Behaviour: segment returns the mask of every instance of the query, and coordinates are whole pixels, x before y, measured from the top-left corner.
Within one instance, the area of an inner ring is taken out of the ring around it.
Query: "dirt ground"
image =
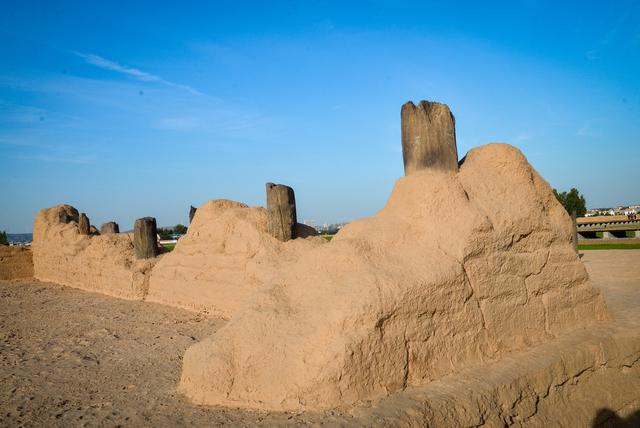
[[[640,250],[591,250],[581,252],[583,261],[593,283],[601,288],[604,293],[608,307],[615,317],[622,317],[635,308],[640,308]],[[633,284],[637,286],[629,286]]]
[[[175,393],[180,374],[182,356],[187,347],[216,331],[225,321],[208,320],[194,313],[154,304],[122,300],[47,283],[0,281],[0,426],[14,427],[125,426],[243,426],[330,422],[333,418],[331,414],[309,415],[240,411],[231,409],[194,407]]]
[[[194,313],[148,303],[127,301],[46,283],[0,281],[0,426],[155,426],[196,426],[357,425],[357,420],[350,415],[334,411],[318,413],[298,413],[252,412],[235,409],[198,407],[191,405],[174,392],[180,373],[182,355],[187,347],[214,332],[223,325],[224,321],[206,319]],[[640,251],[636,250],[584,251],[583,259],[594,283],[603,289],[609,308],[615,317],[623,317],[625,313],[640,305],[640,293],[631,285],[640,283]]]

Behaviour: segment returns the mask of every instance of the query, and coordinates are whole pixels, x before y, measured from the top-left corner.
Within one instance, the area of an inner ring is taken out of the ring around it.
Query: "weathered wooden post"
[[[447,105],[422,100],[418,105],[408,102],[403,105],[401,111],[402,144],[405,175],[409,175],[415,172],[429,168],[458,172],[458,160],[455,129],[455,119]]]
[[[145,259],[154,257],[159,254],[159,250],[157,242],[157,232],[156,219],[152,217],[145,217],[136,220],[134,226],[134,250],[137,259]]]
[[[295,228],[297,221],[295,198],[294,192],[292,188],[285,185],[270,183],[266,183],[267,215],[267,228],[269,233],[276,238],[282,241],[286,241],[295,238]]]
[[[571,214],[572,224],[572,238],[575,252],[578,253],[578,242],[577,221],[577,215],[576,210],[573,210]]]
[[[190,224],[192,222],[197,210],[198,209],[193,206],[190,206],[189,216],[189,220]]]
[[[109,222],[102,224],[100,231],[101,234],[115,233],[119,233],[119,225],[115,222]]]
[[[89,235],[90,233],[90,222],[88,218],[85,213],[81,213],[79,218],[78,225],[78,229],[80,234],[85,235]]]

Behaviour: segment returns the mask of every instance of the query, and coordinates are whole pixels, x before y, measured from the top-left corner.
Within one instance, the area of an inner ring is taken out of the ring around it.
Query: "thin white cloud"
[[[601,57],[601,53],[619,37],[619,33],[623,30],[624,25],[633,12],[633,7],[621,14],[616,23],[599,39],[594,47],[586,52],[585,53],[585,58],[590,61],[599,60]]]
[[[166,80],[161,77],[138,69],[125,66],[97,55],[93,54],[87,54],[73,51],[73,53],[87,62],[87,63],[103,69],[114,71],[119,73],[127,75],[141,81],[162,83],[160,84],[184,90],[196,95],[203,95],[203,94],[190,86],[176,83]]]

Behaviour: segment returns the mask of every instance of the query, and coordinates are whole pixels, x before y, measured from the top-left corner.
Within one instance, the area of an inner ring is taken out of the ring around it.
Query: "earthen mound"
[[[251,208],[242,203],[226,200],[212,200],[198,208],[186,235],[181,238],[172,252],[163,256],[162,260],[153,268],[147,300],[229,318],[244,304],[255,291],[266,285],[280,282],[286,268],[296,264],[301,255],[324,243],[322,238],[295,239],[285,242],[279,241],[267,233],[267,214],[264,208]],[[314,228],[298,224],[295,231],[303,237],[316,235]]]
[[[503,354],[549,340],[560,334],[608,316],[601,294],[589,284],[587,274],[572,245],[571,220],[546,184],[518,150],[508,145],[492,144],[470,151],[458,173],[435,169],[419,171],[398,180],[386,206],[375,216],[345,226],[328,245],[310,245],[302,239],[280,244],[263,233],[263,211],[225,202],[211,202],[198,210],[189,234],[176,247],[175,253],[158,264],[152,277],[152,294],[156,292],[156,277],[166,290],[193,287],[193,305],[202,298],[215,299],[205,284],[228,283],[230,294],[254,290],[251,300],[215,335],[191,347],[185,355],[179,390],[197,403],[269,409],[316,409],[348,405],[381,397],[410,386],[424,384],[467,367],[502,358]]]
[[[148,274],[156,259],[138,260],[134,257],[132,237],[126,234],[89,235],[80,230],[80,217],[77,209],[68,205],[59,205],[54,207],[41,210],[36,216],[33,228],[33,253],[34,275],[38,280],[55,282],[64,285],[128,299],[143,299],[148,289]]]

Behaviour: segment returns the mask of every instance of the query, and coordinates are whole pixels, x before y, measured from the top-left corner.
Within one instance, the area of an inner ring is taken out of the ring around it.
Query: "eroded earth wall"
[[[125,234],[86,235],[79,232],[79,215],[76,209],[68,205],[59,205],[54,207],[41,210],[36,216],[33,229],[33,252],[34,276],[38,279],[127,299],[144,299],[148,290],[148,275],[156,259],[136,260],[133,250],[132,236]]]
[[[265,208],[251,208],[244,204],[227,200],[210,201],[198,208],[186,235],[181,238],[173,251],[163,257],[153,269],[147,300],[164,304],[207,313],[214,316],[230,318],[249,300],[252,294],[263,287],[279,282],[285,268],[295,264],[300,256],[325,243],[321,237],[310,237],[282,242],[267,233],[267,214]],[[298,236],[308,236],[310,229],[298,224]]]
[[[372,217],[348,224],[329,244],[299,248],[295,256],[284,257],[279,266],[260,267],[258,253],[254,253],[255,266],[247,266],[251,280],[265,285],[256,289],[247,305],[241,308],[224,328],[186,351],[179,389],[196,403],[283,410],[316,409],[349,405],[382,397],[411,386],[422,385],[468,368],[496,361],[511,352],[528,348],[609,316],[600,292],[590,285],[587,274],[571,243],[571,220],[546,183],[528,163],[520,151],[508,145],[492,144],[469,151],[459,171],[424,170],[399,179],[384,209]],[[199,266],[190,266],[190,279],[200,274],[219,275],[222,265],[204,265],[208,251],[203,251]],[[254,254],[238,241],[239,252]],[[176,278],[186,269],[173,266]]]

